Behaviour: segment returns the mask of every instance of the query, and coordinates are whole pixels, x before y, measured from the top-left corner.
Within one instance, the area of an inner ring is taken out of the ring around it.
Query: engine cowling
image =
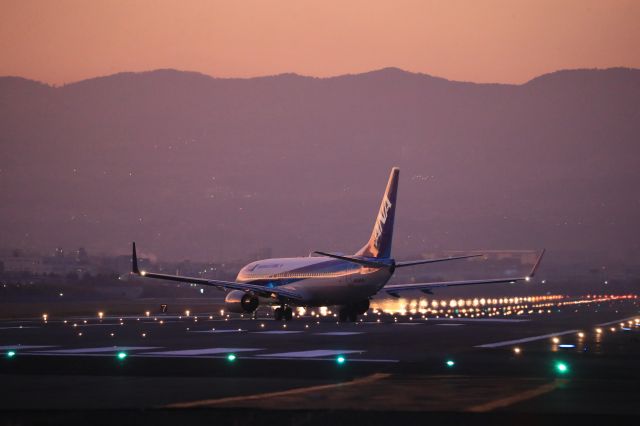
[[[240,290],[234,290],[229,292],[225,298],[225,306],[227,311],[235,313],[251,313],[255,311],[258,307],[259,301],[258,297],[253,294]]]

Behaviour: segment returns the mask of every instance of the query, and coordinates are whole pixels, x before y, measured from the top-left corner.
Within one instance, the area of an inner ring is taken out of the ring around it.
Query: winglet
[[[546,249],[543,249],[539,256],[530,273],[528,276],[528,278],[530,278],[534,276],[540,264]]]
[[[136,250],[136,244],[134,241],[132,244],[132,271],[134,274],[141,275],[140,271],[138,267],[138,262]]]

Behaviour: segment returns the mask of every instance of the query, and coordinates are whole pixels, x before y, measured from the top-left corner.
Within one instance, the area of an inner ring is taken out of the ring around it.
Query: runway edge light
[[[338,356],[336,359],[337,364],[341,365],[345,363],[346,359],[345,357],[341,355],[342,356]]]
[[[555,363],[555,369],[558,373],[563,374],[564,374],[568,373],[569,369],[568,364],[560,361]]]
[[[16,353],[15,351],[11,350],[9,350],[6,354],[7,358],[11,358],[15,357]]]
[[[231,353],[232,354],[228,354],[226,358],[229,362],[232,362],[236,360],[237,358],[237,356],[235,354]]]
[[[121,352],[123,351],[119,352],[118,351],[117,355],[116,355],[119,360],[124,360],[127,356],[126,352]]]
[[[449,358],[446,362],[446,366],[450,368],[454,367],[455,365],[455,361],[454,361],[450,359]]]

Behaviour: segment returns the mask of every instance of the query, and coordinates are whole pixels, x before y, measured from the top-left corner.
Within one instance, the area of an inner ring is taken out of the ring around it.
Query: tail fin
[[[399,168],[393,167],[391,171],[387,186],[385,191],[374,227],[368,243],[357,252],[356,255],[377,258],[390,258],[392,242],[395,211],[398,187],[399,172]]]

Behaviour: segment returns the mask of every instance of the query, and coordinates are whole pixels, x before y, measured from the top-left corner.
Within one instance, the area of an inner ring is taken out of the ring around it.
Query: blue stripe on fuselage
[[[340,271],[355,271],[361,267],[359,265],[349,262],[331,259],[326,261],[301,267],[293,270],[283,272],[281,273],[296,275],[294,274],[327,273],[332,273]],[[254,280],[246,281],[248,283],[272,288],[293,283],[307,279],[317,278],[324,278],[320,276],[318,277],[300,277],[268,278],[259,278]]]

